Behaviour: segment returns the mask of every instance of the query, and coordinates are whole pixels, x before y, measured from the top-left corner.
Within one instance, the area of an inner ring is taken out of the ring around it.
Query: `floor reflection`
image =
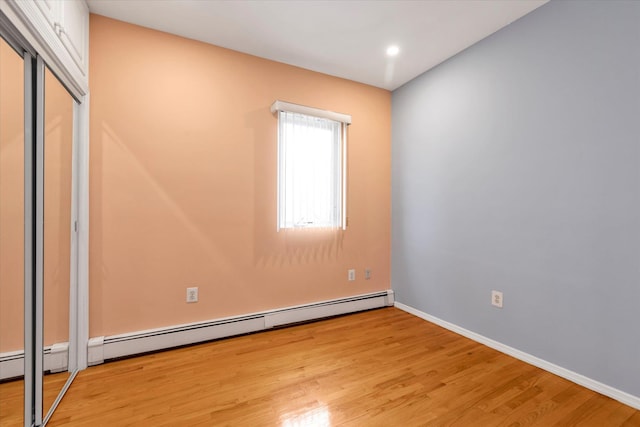
[[[23,425],[24,403],[24,379],[16,379],[16,380],[0,382],[0,427],[18,427]],[[49,409],[57,397],[59,391],[64,385],[70,374],[67,371],[62,373],[48,374],[44,376],[43,382],[44,390],[43,400],[44,414]]]
[[[0,426],[19,426],[23,425],[23,414],[24,410],[23,405],[24,382],[21,378],[17,380],[7,381],[0,383]]]
[[[281,416],[282,427],[330,427],[330,414],[328,409],[325,405],[303,412],[288,413]]]

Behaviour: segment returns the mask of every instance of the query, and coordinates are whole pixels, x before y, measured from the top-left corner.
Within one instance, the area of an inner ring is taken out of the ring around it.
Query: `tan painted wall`
[[[90,336],[108,335],[247,313],[382,290],[390,289],[390,92],[93,15],[92,15],[90,45],[91,94],[90,263]],[[349,228],[345,231],[276,231],[276,119],[268,109],[276,99],[352,114],[353,122],[349,129]],[[200,303],[185,304],[187,286],[200,287]],[[347,282],[348,268],[357,268],[357,281]],[[364,281],[363,268],[373,269],[373,279]]]
[[[0,39],[0,352],[23,350],[23,337],[24,299],[23,294],[24,224],[24,201],[23,196],[24,176],[24,137],[23,60],[8,45],[4,40]]]
[[[24,107],[23,94],[24,88],[23,61],[4,41],[0,40],[0,352],[23,350],[24,225]],[[73,113],[73,100],[56,78],[47,70],[45,74],[45,183],[44,238],[44,345],[68,341],[69,329],[70,232],[71,210],[71,181]]]

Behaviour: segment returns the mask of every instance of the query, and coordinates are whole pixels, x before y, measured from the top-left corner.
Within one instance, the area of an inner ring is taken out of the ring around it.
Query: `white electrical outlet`
[[[365,280],[367,280],[371,279],[371,273],[372,273],[371,269],[365,269],[364,272]]]
[[[198,287],[190,287],[186,289],[186,302],[189,303],[193,303],[198,302]]]
[[[503,293],[499,291],[492,290],[491,297],[491,301],[492,305],[496,307],[501,308],[503,307]]]
[[[355,269],[352,269],[348,270],[348,280],[351,281],[355,281],[356,279],[356,271]]]

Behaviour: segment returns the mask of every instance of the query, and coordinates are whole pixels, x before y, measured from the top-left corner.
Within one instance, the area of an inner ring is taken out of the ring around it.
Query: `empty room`
[[[0,426],[463,426],[640,426],[640,0],[0,0]]]

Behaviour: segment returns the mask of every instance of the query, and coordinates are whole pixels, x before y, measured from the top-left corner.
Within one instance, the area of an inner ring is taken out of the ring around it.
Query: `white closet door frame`
[[[44,344],[43,332],[44,318],[44,221],[44,78],[45,68],[43,59],[38,55],[35,72],[36,78],[36,92],[35,127],[36,131],[35,146],[35,224],[35,302],[34,306],[35,310],[34,316],[35,324],[34,333],[35,337],[34,352],[35,361],[34,365],[35,395],[34,400],[35,426],[41,426],[43,419],[43,379],[44,373],[43,366]]]
[[[34,262],[34,223],[35,219],[33,215],[34,183],[33,175],[34,171],[33,122],[32,113],[33,101],[32,85],[34,62],[32,55],[25,51],[24,56],[24,171],[24,273],[24,397],[24,408],[23,419],[25,427],[31,427],[34,415],[33,410],[35,402],[34,371],[35,355],[33,330],[34,322],[34,309],[33,305],[34,291],[34,279],[35,273],[33,268]]]

